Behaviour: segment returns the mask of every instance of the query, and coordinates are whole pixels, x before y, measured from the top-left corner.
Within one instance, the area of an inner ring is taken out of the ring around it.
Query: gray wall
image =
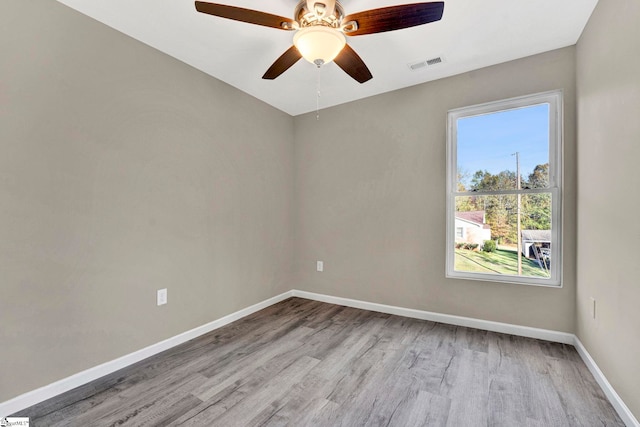
[[[295,117],[296,226],[294,287],[310,291],[386,304],[568,332],[574,332],[575,310],[575,145],[575,48],[569,47],[370,98],[322,111],[319,122],[313,114]],[[563,88],[565,118],[564,141],[565,168],[564,205],[564,287],[560,289],[449,279],[445,278],[445,228],[446,114],[449,109],[550,90]],[[324,273],[315,272],[315,260],[324,260]]]
[[[600,0],[578,44],[577,52],[578,134],[578,243],[577,334],[617,392],[640,420],[640,283],[640,264],[638,260],[638,240],[640,236],[635,218],[640,209],[638,162],[640,158],[640,51],[640,2],[636,0]],[[596,298],[596,320],[591,316],[590,297]]]
[[[293,118],[259,101],[53,1],[3,0],[0,4],[0,294],[0,402],[196,327],[289,289],[292,251]],[[168,306],[155,306],[155,290],[166,287],[170,293]]]

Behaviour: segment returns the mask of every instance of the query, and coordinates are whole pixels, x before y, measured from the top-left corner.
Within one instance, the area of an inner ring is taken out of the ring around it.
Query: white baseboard
[[[81,372],[43,387],[16,397],[8,401],[0,403],[0,418],[12,414],[135,363],[209,332],[291,297],[297,297],[356,308],[413,318],[521,336],[574,345],[585,364],[591,372],[616,411],[628,427],[640,427],[638,421],[613,388],[581,342],[574,334],[465,317],[405,308],[297,290],[291,290],[206,324],[140,350]]]
[[[331,296],[298,290],[293,290],[293,296],[345,306],[407,317],[461,326],[508,334],[574,345],[575,334],[562,332],[503,323],[473,318],[445,314],[374,303],[351,299]]]
[[[281,294],[235,312],[211,322],[121,357],[86,370],[37,389],[18,396],[5,402],[0,403],[0,418],[10,415],[53,397],[126,367],[159,353],[226,325],[274,304],[291,297],[292,290]]]
[[[577,336],[576,335],[574,345],[577,351],[588,368],[614,408],[627,427],[640,427],[640,422],[635,417],[611,385]]]

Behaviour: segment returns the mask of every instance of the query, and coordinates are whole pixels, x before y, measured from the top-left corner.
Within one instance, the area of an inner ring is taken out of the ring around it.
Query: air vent
[[[434,66],[436,65],[444,62],[443,58],[440,56],[429,59],[419,61],[412,63],[408,64],[408,68],[409,67],[411,71],[415,71],[428,67]]]

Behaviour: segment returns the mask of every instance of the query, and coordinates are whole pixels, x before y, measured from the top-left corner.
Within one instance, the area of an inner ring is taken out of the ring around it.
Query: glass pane
[[[461,118],[457,120],[457,191],[490,190],[504,190],[517,188],[517,175],[519,170],[521,188],[549,188],[549,104],[545,103],[532,106],[486,114]]]
[[[514,275],[526,277],[549,278],[552,258],[551,235],[551,193],[517,195],[467,196],[456,197],[455,226],[455,271],[494,274]]]

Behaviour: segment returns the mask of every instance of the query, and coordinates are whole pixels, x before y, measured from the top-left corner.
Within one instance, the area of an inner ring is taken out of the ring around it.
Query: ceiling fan
[[[399,5],[369,10],[345,16],[343,8],[337,0],[300,0],[294,11],[294,19],[287,18],[258,11],[233,6],[197,1],[195,7],[198,12],[238,21],[289,31],[297,31],[293,39],[293,45],[279,57],[263,75],[263,79],[275,79],[291,67],[302,57],[319,67],[324,64],[333,61],[350,76],[361,84],[372,78],[372,74],[359,56],[346,42],[345,36],[356,36],[403,29],[440,20],[443,14],[444,2],[430,2]]]

